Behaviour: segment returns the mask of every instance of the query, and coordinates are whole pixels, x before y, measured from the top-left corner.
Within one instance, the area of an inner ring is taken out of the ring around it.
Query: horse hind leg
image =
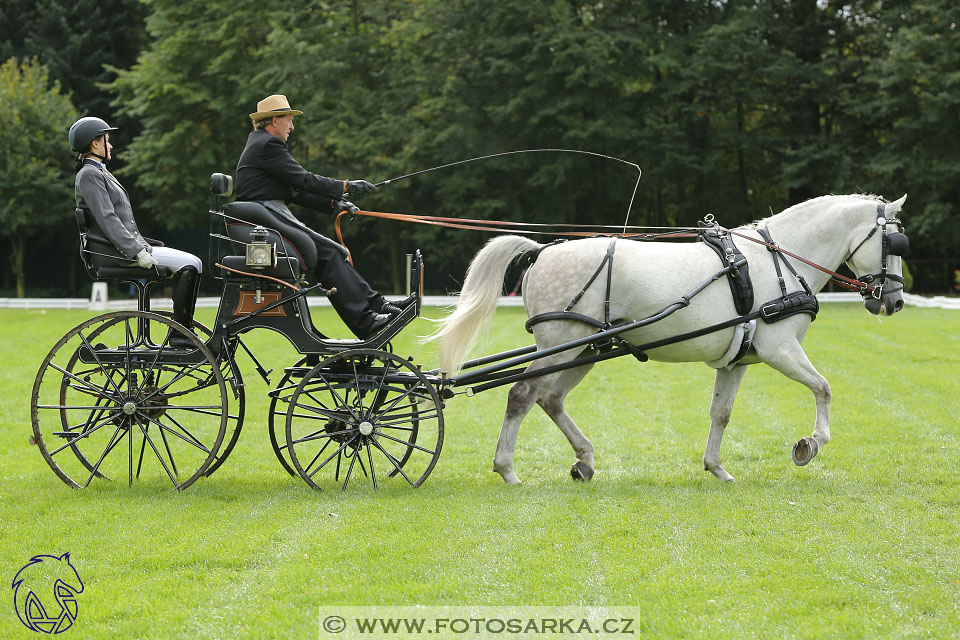
[[[564,371],[550,389],[536,401],[558,427],[567,439],[573,449],[577,459],[570,471],[571,476],[574,480],[583,481],[589,481],[594,476],[594,448],[591,442],[585,436],[565,409],[565,399],[569,392],[581,382],[594,365],[592,363],[579,367]]]
[[[543,393],[552,387],[562,373],[552,373],[543,376],[535,377],[517,382],[510,389],[505,413],[498,440],[494,461],[494,471],[499,474],[508,485],[518,485],[520,481],[513,469],[513,460],[520,424],[524,418]],[[532,372],[549,365],[568,361],[573,357],[565,353],[561,353],[535,361],[527,367],[526,372]]]
[[[730,369],[722,368],[717,370],[715,379],[714,392],[710,410],[711,424],[707,443],[703,459],[704,469],[711,472],[717,479],[727,482],[734,482],[734,477],[727,472],[722,465],[719,453],[724,431],[729,422],[735,397],[746,371],[746,366],[737,366]]]

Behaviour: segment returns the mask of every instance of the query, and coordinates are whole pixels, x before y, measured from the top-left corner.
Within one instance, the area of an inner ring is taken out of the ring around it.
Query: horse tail
[[[524,237],[507,235],[493,238],[474,256],[467,270],[463,287],[455,310],[448,316],[440,321],[438,329],[428,339],[440,339],[439,356],[441,370],[448,373],[457,371],[464,356],[475,343],[479,335],[487,328],[495,310],[497,300],[501,293],[507,268],[517,257],[546,246]]]

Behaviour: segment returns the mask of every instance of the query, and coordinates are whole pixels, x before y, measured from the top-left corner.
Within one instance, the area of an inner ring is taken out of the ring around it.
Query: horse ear
[[[893,202],[886,204],[884,210],[886,217],[890,217],[897,213],[901,208],[907,197],[905,193],[901,198]]]
[[[62,560],[66,560],[69,564],[70,556],[70,552],[65,552],[65,553],[61,555],[59,559]]]

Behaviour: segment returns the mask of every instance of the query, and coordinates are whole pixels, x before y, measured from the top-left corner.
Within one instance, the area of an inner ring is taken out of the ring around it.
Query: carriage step
[[[81,436],[83,434],[75,432],[68,431],[66,432],[52,432],[52,435],[63,438],[68,439],[75,439]]]

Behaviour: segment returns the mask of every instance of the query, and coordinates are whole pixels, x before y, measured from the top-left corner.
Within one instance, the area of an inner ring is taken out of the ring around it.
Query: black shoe
[[[393,316],[396,316],[401,314],[403,310],[391,303],[387,302],[383,304],[381,309],[381,313],[389,314]]]
[[[373,314],[371,323],[368,329],[364,333],[364,339],[369,339],[385,328],[393,320],[393,316],[388,314],[381,314]]]
[[[404,310],[415,302],[417,298],[417,293],[413,293],[408,296],[399,300],[389,301],[385,301],[382,311],[392,313],[392,311],[388,308],[392,308],[400,311]]]

